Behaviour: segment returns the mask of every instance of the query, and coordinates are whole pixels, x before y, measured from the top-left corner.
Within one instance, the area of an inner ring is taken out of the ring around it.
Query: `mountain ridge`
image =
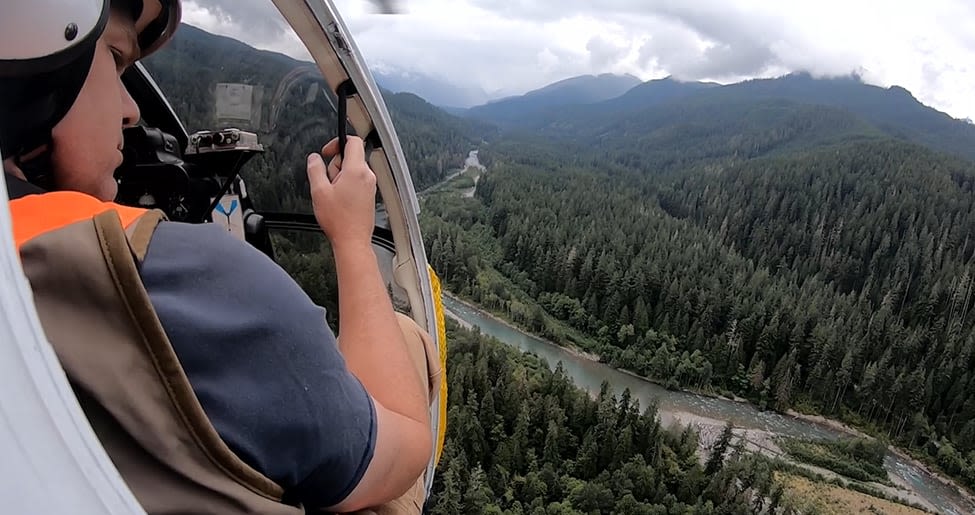
[[[503,124],[527,117],[549,108],[556,108],[567,105],[592,104],[611,99],[623,94],[641,82],[637,77],[630,75],[619,75],[606,73],[597,75],[584,75],[567,78],[530,91],[522,95],[508,97],[470,108],[463,114],[469,118],[477,118],[497,124]]]
[[[609,133],[623,125],[640,126],[641,120],[655,117],[668,110],[697,110],[696,118],[682,119],[681,123],[709,123],[709,116],[720,116],[723,111],[735,106],[778,100],[847,111],[891,137],[923,144],[937,150],[975,160],[975,126],[923,104],[908,90],[897,85],[886,88],[865,83],[856,75],[831,78],[815,78],[804,71],[769,79],[754,79],[726,85],[700,82],[681,82],[669,78],[647,81],[614,98],[595,103],[553,107],[541,104],[525,105],[518,111],[511,112],[500,122],[508,130],[527,132],[541,132],[547,136],[561,138],[591,138],[595,135]],[[477,118],[481,112],[470,109],[466,115]],[[479,116],[483,119],[500,123],[497,117]],[[522,103],[530,102],[530,97],[524,97]]]

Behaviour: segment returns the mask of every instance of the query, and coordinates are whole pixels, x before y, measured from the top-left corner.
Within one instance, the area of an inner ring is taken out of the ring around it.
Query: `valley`
[[[593,359],[523,332],[510,324],[464,301],[449,296],[444,299],[449,315],[468,328],[477,327],[483,335],[492,337],[523,352],[539,356],[552,369],[560,368],[578,386],[593,396],[598,396],[603,382],[607,382],[617,394],[625,390],[644,407],[653,405],[664,427],[692,426],[700,433],[698,454],[704,462],[725,424],[734,424],[736,436],[746,444],[746,449],[772,457],[787,457],[775,442],[779,437],[801,438],[844,439],[858,436],[857,431],[832,423],[810,421],[797,414],[793,416],[758,410],[749,403],[683,391],[672,391],[630,373],[613,369]],[[959,515],[975,511],[975,498],[959,491],[958,487],[948,485],[918,462],[893,450],[886,453],[885,467],[895,486],[888,487],[874,483],[869,484],[888,496],[946,514]],[[807,467],[828,479],[842,477],[821,468]]]

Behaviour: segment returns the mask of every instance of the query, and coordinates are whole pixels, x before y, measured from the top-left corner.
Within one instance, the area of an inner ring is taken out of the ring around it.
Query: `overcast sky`
[[[623,0],[400,0],[394,3],[404,12],[394,15],[379,14],[367,0],[335,0],[339,10],[369,65],[378,70],[411,70],[467,88],[479,88],[494,97],[521,93],[570,76],[604,72],[629,73],[646,80],[672,75],[679,79],[736,82],[745,78],[777,76],[799,69],[819,74],[847,74],[856,70],[869,83],[885,86],[900,85],[911,91],[919,100],[957,118],[975,118],[975,0]],[[307,54],[269,0],[189,0],[184,3],[184,21],[210,31],[237,38],[256,46],[307,59]]]

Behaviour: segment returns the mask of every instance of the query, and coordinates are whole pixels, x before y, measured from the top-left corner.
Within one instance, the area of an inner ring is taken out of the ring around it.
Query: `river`
[[[461,172],[465,172],[470,169],[476,169],[479,173],[475,173],[473,177],[474,185],[469,189],[460,193],[463,198],[472,198],[476,192],[477,187],[480,177],[486,169],[479,161],[478,150],[469,151],[469,154],[465,161],[465,169]]]
[[[478,154],[480,150],[471,150],[465,160],[464,168],[460,169],[456,169],[450,173],[443,179],[439,182],[416,193],[419,197],[435,190],[448,182],[452,179],[464,173],[473,168],[483,172],[487,169],[479,162]],[[477,183],[480,177],[480,173],[474,176],[474,187],[461,193],[463,197],[469,198],[472,197],[476,189]]]
[[[712,439],[727,420],[743,431],[750,443],[765,450],[777,449],[770,437],[777,435],[806,438],[836,438],[850,436],[847,432],[814,422],[777,413],[760,410],[748,403],[684,392],[670,391],[653,383],[586,358],[509,326],[470,306],[445,295],[444,306],[450,315],[465,325],[478,327],[483,334],[489,335],[524,352],[534,353],[545,360],[552,369],[561,361],[566,373],[578,386],[590,392],[598,392],[603,381],[608,381],[616,395],[628,387],[633,397],[639,400],[641,408],[657,401],[659,417],[663,425],[697,423],[702,430],[702,439]],[[908,490],[884,488],[888,492],[946,514],[959,515],[975,513],[975,505],[964,496],[913,462],[889,451],[884,463],[894,483]]]

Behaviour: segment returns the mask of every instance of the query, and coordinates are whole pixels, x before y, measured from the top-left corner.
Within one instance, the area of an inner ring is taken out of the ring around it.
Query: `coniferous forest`
[[[972,376],[973,225],[973,164],[898,141],[878,141],[721,164],[709,163],[660,176],[579,159],[510,159],[481,177],[474,200],[439,198],[427,201],[428,252],[453,289],[555,341],[569,342],[600,355],[602,360],[677,387],[733,392],[774,410],[797,407],[857,423],[929,457],[947,472],[975,487],[975,383]]]
[[[653,407],[642,407],[625,392],[612,392],[606,383],[595,399],[573,385],[559,366],[554,372],[538,359],[451,323],[449,327],[449,404],[447,440],[427,513],[439,515],[472,514],[535,514],[568,515],[590,513],[649,514],[743,514],[792,510],[783,500],[783,490],[773,482],[773,467],[764,458],[724,445],[715,455],[728,457],[703,464],[697,455],[698,437],[694,430],[670,431],[661,428]]]

